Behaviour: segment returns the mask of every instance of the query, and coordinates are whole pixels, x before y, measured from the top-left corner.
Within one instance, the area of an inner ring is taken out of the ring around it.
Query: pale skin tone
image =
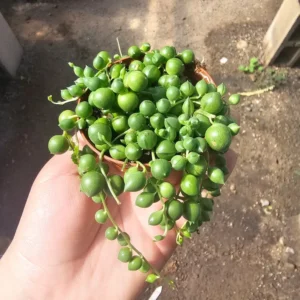
[[[95,212],[102,207],[79,191],[79,178],[76,167],[70,159],[70,153],[53,157],[43,168],[34,182],[15,236],[8,250],[0,261],[0,299],[20,300],[61,299],[71,300],[82,299],[136,299],[145,287],[145,274],[138,271],[128,271],[126,263],[121,263],[117,258],[120,247],[117,241],[107,240],[104,236],[105,229],[112,224],[108,221],[104,226],[96,223],[94,219]],[[157,203],[150,208],[144,209],[134,206],[136,193],[126,193],[119,197],[123,205],[117,206],[112,198],[108,198],[107,203],[114,218],[123,230],[129,233],[132,242],[157,269],[161,269],[165,264],[176,248],[175,237],[175,230],[169,231],[166,239],[158,243],[152,241],[153,237],[162,232],[158,227],[148,226],[147,220],[150,213],[159,208],[161,204]],[[228,152],[229,163],[228,167],[231,171],[237,156],[232,152]],[[110,172],[116,174],[116,170],[111,164]]]

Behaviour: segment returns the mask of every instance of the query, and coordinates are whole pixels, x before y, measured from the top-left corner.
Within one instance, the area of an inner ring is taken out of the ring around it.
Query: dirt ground
[[[6,0],[0,2],[0,9],[16,34],[24,49],[24,56],[17,79],[0,83],[1,98],[0,103],[0,149],[2,165],[0,169],[0,236],[13,236],[31,185],[38,171],[49,157],[47,146],[48,138],[59,131],[53,121],[60,110],[46,101],[48,94],[58,95],[59,89],[68,85],[74,78],[66,62],[72,61],[80,65],[88,63],[100,49],[117,53],[115,37],[119,37],[122,48],[146,41],[157,47],[170,43],[181,49],[187,47],[194,49],[198,57],[204,57],[209,71],[217,82],[225,82],[231,92],[236,92],[255,89],[255,84],[246,76],[237,71],[238,64],[247,62],[249,57],[260,54],[263,36],[281,3],[281,0],[230,0],[226,1],[188,0],[145,1],[131,0],[122,1],[110,0],[97,1],[89,0],[42,1],[36,0]],[[176,280],[178,289],[173,291],[164,286],[160,299],[241,300],[298,300],[300,292],[300,273],[295,265],[285,259],[285,253],[297,250],[286,244],[285,231],[289,218],[300,213],[300,191],[298,187],[300,179],[295,173],[300,167],[299,151],[300,133],[300,74],[299,70],[289,70],[288,80],[285,85],[271,92],[258,96],[244,98],[236,113],[240,115],[241,133],[233,142],[233,149],[240,155],[236,167],[217,201],[212,222],[205,224],[193,239],[177,250],[163,271]],[[147,299],[155,287],[150,287],[141,299]],[[219,60],[225,56],[229,61],[222,66]],[[261,203],[270,205],[267,212]]]

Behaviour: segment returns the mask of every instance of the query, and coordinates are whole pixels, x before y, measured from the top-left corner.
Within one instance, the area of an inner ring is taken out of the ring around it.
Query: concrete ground
[[[52,94],[57,97],[60,89],[72,83],[73,73],[66,63],[70,61],[85,66],[101,50],[108,50],[112,53],[118,53],[115,37],[119,37],[123,52],[131,45],[149,41],[155,48],[171,43],[179,49],[192,48],[199,57],[204,57],[210,72],[217,82],[225,82],[232,92],[253,88],[253,82],[236,70],[238,65],[245,62],[253,55],[259,55],[263,36],[281,3],[281,0],[230,0],[226,1],[186,0],[147,1],[129,0],[124,1],[108,0],[101,1],[85,0],[46,1],[34,0],[7,0],[0,3],[0,9],[16,34],[24,49],[24,56],[17,79],[0,83],[0,149],[2,165],[0,172],[0,236],[13,236],[31,185],[39,170],[49,157],[47,146],[48,138],[60,131],[54,121],[60,109],[47,102],[47,95]],[[283,237],[286,219],[300,212],[299,193],[297,186],[299,179],[293,175],[299,166],[298,149],[300,137],[299,128],[299,71],[291,71],[287,85],[271,93],[245,99],[237,112],[241,117],[241,135],[235,140],[233,147],[240,154],[237,166],[217,203],[213,221],[202,228],[198,236],[178,250],[166,267],[165,272],[177,279],[179,289],[174,292],[164,286],[161,299],[222,299],[294,300],[299,299],[299,273],[296,266],[281,259],[286,247]],[[261,207],[261,200],[268,200],[274,209],[267,215]],[[228,58],[226,65],[219,65],[222,57]],[[144,299],[153,290],[152,286],[146,293]]]

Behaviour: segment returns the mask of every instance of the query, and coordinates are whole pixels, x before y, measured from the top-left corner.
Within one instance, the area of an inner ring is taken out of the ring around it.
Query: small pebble
[[[260,202],[263,208],[264,207],[271,205],[270,204],[270,202],[269,201],[265,199],[261,199]]]
[[[222,57],[220,60],[220,64],[222,65],[227,63],[228,61],[229,60],[225,57]]]
[[[285,250],[285,252],[291,254],[295,254],[295,253],[294,249],[290,247],[286,247]]]
[[[230,191],[234,193],[236,193],[236,188],[234,184],[231,184],[230,187]]]

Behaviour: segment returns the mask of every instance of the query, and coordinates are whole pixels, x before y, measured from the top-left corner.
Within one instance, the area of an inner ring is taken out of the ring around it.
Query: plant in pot
[[[48,147],[51,154],[61,154],[69,150],[73,152],[71,156],[73,161],[77,165],[80,178],[80,190],[102,207],[95,214],[95,221],[101,224],[111,222],[105,233],[106,239],[117,240],[120,245],[118,260],[128,264],[128,270],[139,270],[147,274],[146,281],[152,283],[163,276],[131,242],[130,232],[126,232],[114,219],[107,205],[108,201],[114,201],[121,206],[120,195],[127,192],[138,192],[134,204],[141,209],[159,207],[149,214],[148,225],[161,227],[161,232],[153,237],[153,242],[158,243],[164,239],[170,231],[176,231],[176,243],[180,245],[205,222],[209,220],[214,205],[213,198],[220,195],[220,189],[228,172],[224,155],[229,148],[233,136],[239,133],[239,127],[230,115],[230,106],[238,104],[241,98],[236,93],[225,99],[227,91],[224,83],[217,86],[200,62],[196,60],[192,50],[185,50],[178,54],[174,47],[166,46],[158,50],[150,50],[150,45],[146,43],[141,46],[131,46],[128,50],[128,56],[116,55],[112,58],[108,52],[102,51],[93,59],[93,68],[86,65],[84,69],[69,62],[77,78],[74,84],[60,92],[63,100],[55,103],[50,95],[47,100],[59,105],[76,102],[75,110],[64,110],[58,117],[59,126],[63,131],[62,135],[55,135],[49,141]],[[109,171],[112,166],[119,172]],[[80,149],[79,138],[84,146]]]

